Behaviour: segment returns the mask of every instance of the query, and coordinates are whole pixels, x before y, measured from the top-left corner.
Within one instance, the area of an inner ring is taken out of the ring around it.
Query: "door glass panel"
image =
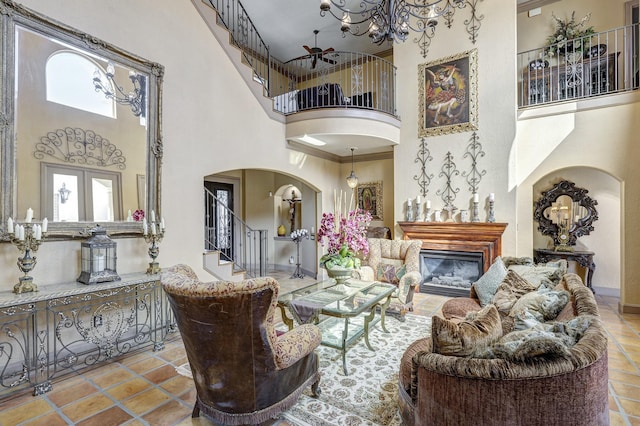
[[[93,217],[93,221],[114,221],[113,181],[108,179],[92,178]]]
[[[53,173],[53,221],[70,222],[77,222],[79,219],[79,210],[78,195],[79,193],[77,176],[73,175],[59,174]]]

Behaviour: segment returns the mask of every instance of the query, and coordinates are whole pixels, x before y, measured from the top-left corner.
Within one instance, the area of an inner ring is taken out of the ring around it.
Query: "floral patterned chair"
[[[313,395],[319,395],[318,357],[314,350],[320,343],[321,335],[316,325],[302,325],[278,336],[274,327],[274,314],[277,304],[279,285],[274,278],[264,277],[236,282],[218,281],[202,283],[188,265],[176,265],[161,273],[161,281],[175,316],[184,344],[195,383],[197,395],[192,417],[198,417],[201,413],[212,422],[228,425],[264,423],[293,406],[305,388],[311,384]]]
[[[423,241],[417,240],[393,240],[374,238],[368,238],[369,252],[360,269],[356,271],[355,276],[362,280],[387,282],[395,285],[399,288],[393,293],[391,304],[386,312],[397,313],[402,319],[406,312],[413,310],[413,296],[416,289],[422,282],[422,276],[420,272],[420,252]]]

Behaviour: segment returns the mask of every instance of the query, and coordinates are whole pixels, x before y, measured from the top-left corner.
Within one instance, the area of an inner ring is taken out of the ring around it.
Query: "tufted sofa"
[[[397,312],[402,318],[407,311],[413,311],[413,296],[417,287],[422,283],[422,276],[420,272],[420,250],[423,243],[419,240],[392,240],[381,238],[368,238],[369,252],[363,266],[355,272],[357,278],[366,281],[379,281],[388,282],[397,286],[398,290],[393,294],[391,304],[387,310],[388,313]],[[382,276],[381,268],[386,266],[398,269],[404,265],[403,275],[396,280]]]
[[[188,265],[176,265],[161,273],[161,281],[178,324],[194,379],[197,395],[192,417],[198,417],[201,413],[211,421],[227,425],[258,424],[277,417],[279,413],[293,406],[305,388],[311,384],[313,395],[319,394],[319,361],[314,349],[320,344],[321,334],[317,326],[309,324],[299,326],[279,336],[274,327],[274,314],[277,304],[279,285],[275,278],[263,277],[236,282],[218,281],[202,283]]]
[[[410,426],[427,425],[567,425],[609,425],[608,391],[607,338],[600,319],[595,297],[576,274],[565,274],[559,285],[570,293],[570,302],[558,316],[557,320],[568,320],[581,315],[593,316],[583,335],[564,357],[532,359],[526,362],[514,362],[499,358],[487,359],[441,355],[433,352],[432,338],[428,337],[412,343],[402,356],[399,377],[399,402],[401,415],[405,424]],[[478,310],[482,307],[472,292],[471,297],[451,299],[445,303],[442,310],[444,315],[459,315],[462,310]]]

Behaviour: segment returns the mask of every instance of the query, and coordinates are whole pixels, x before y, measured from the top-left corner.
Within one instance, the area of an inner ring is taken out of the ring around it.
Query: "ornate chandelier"
[[[335,18],[341,22],[341,29],[344,38],[347,33],[357,36],[367,35],[371,38],[372,42],[380,45],[386,41],[405,42],[411,30],[421,35],[413,40],[420,45],[422,56],[426,57],[431,41],[435,34],[438,18],[443,17],[446,26],[450,29],[453,22],[453,17],[456,9],[465,9],[468,5],[471,10],[471,17],[464,21],[471,41],[475,44],[478,30],[483,17],[476,14],[476,3],[483,0],[360,0],[356,1],[342,0],[320,0],[320,15],[324,17],[328,12]],[[334,13],[334,8],[339,10],[338,14]]]
[[[96,69],[93,80],[95,90],[103,92],[106,98],[112,99],[116,102],[122,104],[130,105],[132,111],[135,116],[145,116],[145,107],[146,79],[144,75],[139,74],[134,71],[129,71],[129,78],[133,84],[133,91],[127,93],[122,86],[118,85],[114,78],[115,68],[113,62],[108,62],[106,70],[107,83],[102,81],[100,71]]]

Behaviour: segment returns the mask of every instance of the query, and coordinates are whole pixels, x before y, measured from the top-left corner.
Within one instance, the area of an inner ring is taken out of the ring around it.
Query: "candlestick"
[[[489,202],[489,211],[487,221],[489,223],[494,223],[495,221],[494,202],[490,197]]]
[[[480,222],[479,211],[479,203],[477,200],[477,194],[474,194],[474,200],[472,204],[471,221],[472,222]]]
[[[29,272],[33,270],[36,264],[36,257],[32,257],[31,252],[36,252],[46,236],[46,223],[43,219],[43,225],[37,224],[28,225],[26,227],[22,224],[16,223],[10,218],[7,222],[7,232],[10,238],[10,242],[16,246],[22,255],[18,259],[17,263],[19,270],[25,274],[20,278],[18,283],[14,287],[14,293],[18,294],[28,292],[38,291],[37,286],[33,281],[33,277],[29,276]],[[30,223],[32,219],[33,211],[29,208],[26,218],[25,223]]]
[[[155,261],[159,254],[159,248],[158,244],[162,241],[165,231],[164,227],[160,226],[160,229],[156,229],[155,222],[150,224],[152,232],[148,233],[146,230],[146,222],[143,222],[143,236],[146,242],[152,244],[149,248],[148,253],[151,259],[149,266],[146,271],[147,274],[158,274],[161,270],[159,263]]]

